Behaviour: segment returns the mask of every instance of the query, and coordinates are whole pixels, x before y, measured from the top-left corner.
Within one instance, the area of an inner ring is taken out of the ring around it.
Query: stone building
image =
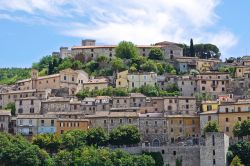
[[[226,166],[227,164],[227,155],[229,144],[229,138],[226,134],[219,132],[212,132],[210,133],[206,133],[205,138],[205,143],[204,145],[200,147],[200,166],[213,166],[211,165],[218,166]]]
[[[101,56],[104,56],[111,59],[111,58],[115,57],[115,51],[116,45],[96,45],[95,40],[87,39],[82,41],[82,45],[80,46],[73,46],[71,49],[71,56],[75,58],[85,62],[93,59],[94,60]],[[148,57],[149,53],[152,48],[159,48],[162,50],[164,59],[171,59],[175,57],[182,57],[183,55],[183,50],[175,43],[164,41],[165,42],[161,42],[154,44],[156,45],[135,45],[137,46],[139,55],[143,56]]]
[[[153,112],[158,113],[162,113],[166,112],[164,110],[164,98],[162,97],[151,97],[149,98],[150,97],[146,98],[146,107],[151,107],[153,108]]]
[[[86,115],[85,118],[90,120],[90,128],[94,128],[99,127],[103,128],[107,131],[109,132],[112,131],[113,128],[117,128],[118,126],[127,125],[133,125],[139,128],[139,117],[137,111],[131,110],[112,110],[111,108],[111,111],[101,111],[97,112],[93,115]]]
[[[200,127],[201,135],[205,134],[204,133],[204,129],[206,125],[209,121],[216,121],[214,122],[218,123],[218,115],[217,110],[213,110],[215,111],[209,111],[203,112],[199,114],[200,118]]]
[[[139,126],[140,132],[142,136],[142,142],[149,144],[154,147],[162,146],[163,145],[167,144],[168,140],[168,133],[167,122],[165,118],[163,113],[140,113],[139,116]]]
[[[80,90],[82,84],[88,81],[88,75],[86,72],[78,70],[75,71],[71,69],[66,69],[59,72],[61,73],[45,76],[39,77],[38,75],[38,71],[33,69],[31,73],[31,78],[29,79],[21,80],[16,83],[17,86],[19,90],[26,90],[35,89],[39,90],[52,89],[58,89],[66,87],[69,88],[69,94],[73,96],[76,92]]]
[[[200,74],[196,76],[197,82],[197,91],[203,94],[203,93],[207,93],[211,95],[212,99],[214,99],[214,100],[218,98],[218,95],[225,94],[229,93],[228,92],[229,82],[230,81],[228,73],[216,72],[207,72],[203,73],[200,73]]]
[[[10,110],[0,110],[0,132],[9,132],[9,126],[11,119],[11,114]]]
[[[164,106],[165,114],[170,115],[175,115],[179,114],[188,115],[195,115],[197,111],[196,105],[196,101],[195,97],[188,97],[182,96],[178,96],[176,97],[164,97]]]
[[[181,93],[182,96],[195,96],[195,95],[197,92],[197,83],[195,78],[193,77],[195,76],[186,75],[184,76],[180,76],[177,81],[177,84]]]
[[[214,70],[214,67],[220,63],[221,63],[221,60],[213,58],[209,58],[211,59],[197,59],[196,62],[196,69],[201,72],[205,72],[207,71]]]
[[[177,82],[178,77],[179,76],[170,74],[166,74],[164,75],[158,75],[157,78],[157,85],[161,90],[165,90],[167,89],[169,85],[176,84]]]
[[[146,96],[140,93],[131,93],[129,94],[130,98],[130,107],[142,107],[146,105]]]
[[[22,90],[14,91],[9,91],[4,93],[0,93],[0,110],[2,107],[2,109],[6,107],[8,103],[15,103],[15,101],[20,99],[20,98],[37,97],[41,98],[42,99],[46,99],[50,93],[49,90],[41,90],[31,89],[33,90],[28,90],[20,91]]]
[[[85,88],[91,90],[89,91],[95,90],[107,88],[109,84],[109,81],[105,78],[96,79],[98,78],[94,79],[90,79],[88,82],[84,82],[82,85],[82,88]]]
[[[16,100],[15,103],[16,113],[17,115],[22,114],[41,114],[41,105],[42,99],[38,97],[28,97],[26,98],[21,98]]]
[[[57,97],[50,97],[52,98],[48,98],[48,99],[41,102],[41,110],[42,114],[45,114],[49,112],[65,112],[70,111],[70,100],[69,98]]]

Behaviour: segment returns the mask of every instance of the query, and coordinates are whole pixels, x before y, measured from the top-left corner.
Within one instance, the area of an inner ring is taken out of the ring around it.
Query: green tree
[[[171,93],[171,92],[175,92],[180,90],[179,89],[178,85],[173,83],[174,84],[171,84],[167,85],[166,90],[167,91]]]
[[[90,93],[89,88],[84,88],[80,90],[76,95],[77,98],[81,100],[84,100],[85,98],[90,96]]]
[[[35,145],[39,146],[39,147],[44,149],[50,153],[51,154],[53,153],[57,153],[62,143],[61,137],[57,134],[41,134],[34,136],[32,139],[32,143]]]
[[[5,110],[10,110],[11,111],[11,115],[14,116],[16,115],[16,110],[15,103],[8,103],[5,108]]]
[[[250,157],[249,159],[250,153],[250,141],[242,141],[235,144],[231,145],[230,144],[229,150],[232,154],[232,156],[231,154],[229,159],[228,157],[229,164],[230,162],[231,160],[232,162],[233,157],[237,155],[241,160],[242,164],[247,165],[245,166],[250,166]]]
[[[63,61],[58,67],[59,70],[64,70],[65,69],[72,68],[73,62],[72,63],[72,59],[69,58],[65,58]]]
[[[159,60],[163,60],[163,53],[161,49],[159,48],[152,48],[149,53],[149,59]]]
[[[215,121],[210,121],[205,125],[204,130],[205,133],[210,132],[219,132],[219,127],[217,122]]]
[[[191,57],[195,57],[195,49],[193,43],[193,39],[191,37],[190,42],[190,55]]]
[[[91,60],[91,61],[87,63],[85,67],[88,71],[93,72],[98,69],[99,65],[98,63],[93,60]]]
[[[129,59],[134,58],[138,56],[138,50],[135,45],[131,42],[123,41],[121,41],[115,49],[116,55],[118,58],[125,59]]]
[[[250,134],[250,120],[245,120],[241,122],[237,122],[234,127],[233,130],[234,137],[235,136],[241,138],[245,136],[249,136]]]
[[[98,127],[100,128],[94,128],[88,131],[86,139],[87,144],[89,145],[104,146],[108,144],[108,139],[109,139],[108,135],[106,131],[103,130],[105,129]]]
[[[74,150],[74,149],[83,147],[86,143],[86,141],[87,133],[85,131],[79,130],[70,130],[62,134],[61,139],[62,139],[62,143],[61,148],[63,149]]]
[[[140,141],[140,136],[138,128],[132,125],[128,125],[126,126],[120,126],[112,130],[110,134],[110,144],[115,145],[119,145],[117,146],[124,145],[131,145],[138,144]]]
[[[69,166],[74,165],[73,157],[72,152],[66,151],[67,150],[63,150],[59,152],[59,154],[58,152],[54,158],[54,162],[56,166]]]
[[[164,161],[162,156],[160,152],[146,152],[142,153],[150,156],[155,160],[155,166],[163,166],[164,165]]]
[[[113,58],[111,62],[112,66],[112,68],[116,71],[120,71],[125,69],[125,66],[123,60],[120,58]]]
[[[149,72],[158,72],[156,63],[154,61],[150,60],[147,61],[143,64],[142,64],[140,68],[144,71]]]
[[[230,162],[230,166],[244,166],[241,162],[240,158],[236,155],[233,159],[231,163]]]

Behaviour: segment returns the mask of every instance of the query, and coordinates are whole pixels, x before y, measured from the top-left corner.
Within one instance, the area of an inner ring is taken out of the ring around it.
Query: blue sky
[[[189,44],[190,37],[194,39],[194,43],[212,43],[218,45],[222,53],[222,58],[242,56],[250,52],[249,39],[250,41],[249,27],[250,23],[248,18],[250,15],[248,8],[250,5],[250,1],[241,1],[240,3],[234,0],[190,0],[186,1],[180,0],[159,0],[155,1],[147,0],[108,0],[70,0],[72,1],[63,0],[0,0],[0,67],[29,67],[43,56],[58,50],[60,46],[71,46],[80,44],[81,39],[88,38],[96,39],[98,43],[115,44],[122,40],[128,40],[138,44],[149,44],[165,40]]]

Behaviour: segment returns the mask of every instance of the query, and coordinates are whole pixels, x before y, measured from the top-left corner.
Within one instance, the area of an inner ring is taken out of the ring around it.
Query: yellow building
[[[202,104],[202,112],[213,111],[218,110],[219,102],[217,101],[203,101]]]
[[[236,102],[228,102],[222,103],[219,107],[218,115],[218,119],[220,130],[220,131],[225,132],[228,136],[233,137],[233,128],[236,123],[242,121],[247,120],[245,119],[250,119],[250,100],[243,99],[245,100],[239,100]]]
[[[116,87],[128,88],[128,79],[127,81],[128,74],[128,70],[124,70],[126,71],[123,71],[117,74],[116,85]]]
[[[217,64],[218,64],[222,61],[218,59],[214,59],[210,58],[211,59],[200,59],[196,60],[196,69],[201,72],[203,72],[211,70],[213,67],[214,66]]]
[[[89,120],[85,119],[57,119],[56,125],[57,127],[57,131],[55,131],[59,134],[62,134],[67,131],[72,130],[78,129],[79,130],[84,130],[84,131],[88,130],[89,126]]]
[[[200,133],[200,121],[199,116],[185,115],[169,115],[165,118],[167,118],[167,122],[169,131],[168,137],[169,135],[169,142],[170,140],[172,144],[182,138],[191,137],[199,137]]]

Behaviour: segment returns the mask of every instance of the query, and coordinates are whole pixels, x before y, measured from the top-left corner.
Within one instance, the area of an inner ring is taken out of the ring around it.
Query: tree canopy
[[[134,58],[138,56],[138,50],[136,46],[131,42],[125,41],[121,41],[115,49],[116,55],[116,57],[123,59],[129,59]]]
[[[149,59],[159,60],[163,60],[163,53],[161,49],[159,48],[152,48],[149,53]]]
[[[241,122],[237,122],[234,127],[233,129],[233,133],[235,137],[240,137],[249,136],[250,134],[250,120],[245,120]]]
[[[205,133],[210,132],[219,132],[219,127],[217,122],[215,121],[210,121],[205,125],[204,130]]]

